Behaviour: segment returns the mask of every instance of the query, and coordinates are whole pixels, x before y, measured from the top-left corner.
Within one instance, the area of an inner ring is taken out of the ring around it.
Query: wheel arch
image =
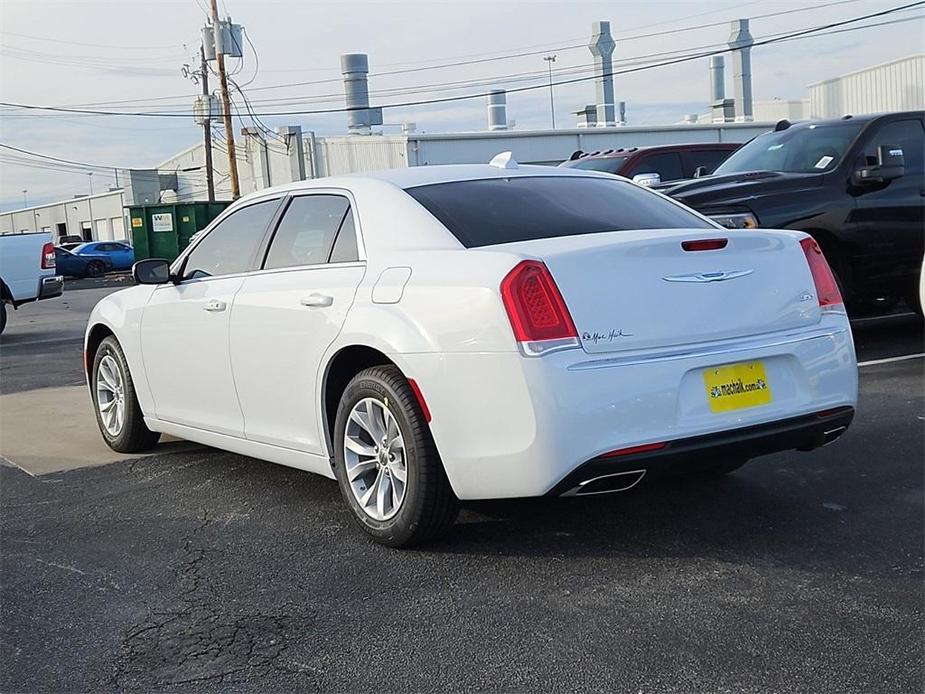
[[[321,424],[329,453],[333,458],[333,433],[337,410],[341,396],[350,380],[358,373],[371,366],[392,365],[404,372],[398,364],[378,348],[363,344],[351,344],[340,347],[327,361],[322,378],[321,401]]]
[[[100,345],[105,338],[111,336],[118,338],[113,330],[107,324],[98,322],[88,329],[85,341],[84,356],[84,372],[89,380],[90,370],[97,351]]]

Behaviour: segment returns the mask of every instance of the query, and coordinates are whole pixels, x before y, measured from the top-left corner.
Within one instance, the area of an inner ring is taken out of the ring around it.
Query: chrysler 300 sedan
[[[357,524],[379,542],[402,547],[437,537],[453,525],[460,500],[551,495],[585,496],[629,489],[645,477],[684,473],[723,474],[760,455],[783,450],[810,450],[835,440],[851,423],[857,398],[857,370],[849,323],[831,271],[814,240],[800,231],[728,230],[663,196],[610,174],[572,169],[520,166],[504,155],[487,165],[433,166],[307,181],[261,191],[237,201],[208,227],[176,261],[142,260],[132,270],[138,285],[105,297],[91,313],[85,341],[88,382],[102,437],[117,452],[149,449],[163,433],[335,478]]]

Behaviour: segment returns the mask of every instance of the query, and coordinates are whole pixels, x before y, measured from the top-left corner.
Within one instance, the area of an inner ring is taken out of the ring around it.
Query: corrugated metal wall
[[[406,136],[369,136],[331,137],[317,140],[318,152],[317,160],[319,171],[318,176],[327,176],[394,168],[403,168],[408,166],[408,145]],[[306,157],[310,156],[310,152],[306,151]]]
[[[858,115],[871,113],[925,109],[925,55],[917,55],[814,84],[809,86],[810,102],[810,118],[836,118],[846,114]]]

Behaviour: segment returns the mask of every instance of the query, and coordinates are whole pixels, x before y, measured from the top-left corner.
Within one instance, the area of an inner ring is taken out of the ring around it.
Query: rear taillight
[[[800,240],[801,245],[813,278],[819,305],[821,307],[839,306],[844,303],[834,275],[817,242],[811,236]]]
[[[525,355],[538,356],[556,350],[579,346],[577,331],[564,301],[548,268],[540,261],[526,260],[514,267],[502,281],[501,294],[516,339]]]
[[[41,269],[52,269],[56,267],[55,254],[53,243],[45,243],[42,250]]]

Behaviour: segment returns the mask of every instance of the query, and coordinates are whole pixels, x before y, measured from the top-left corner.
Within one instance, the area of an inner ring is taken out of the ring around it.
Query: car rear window
[[[579,176],[545,176],[486,179],[443,183],[410,188],[405,191],[429,211],[467,248],[530,240],[635,229],[674,228],[714,228],[711,224],[683,207],[627,181]]]
[[[619,172],[627,160],[627,157],[607,157],[605,158],[589,158],[577,160],[569,163],[568,167],[586,170],[592,170],[615,174]]]

